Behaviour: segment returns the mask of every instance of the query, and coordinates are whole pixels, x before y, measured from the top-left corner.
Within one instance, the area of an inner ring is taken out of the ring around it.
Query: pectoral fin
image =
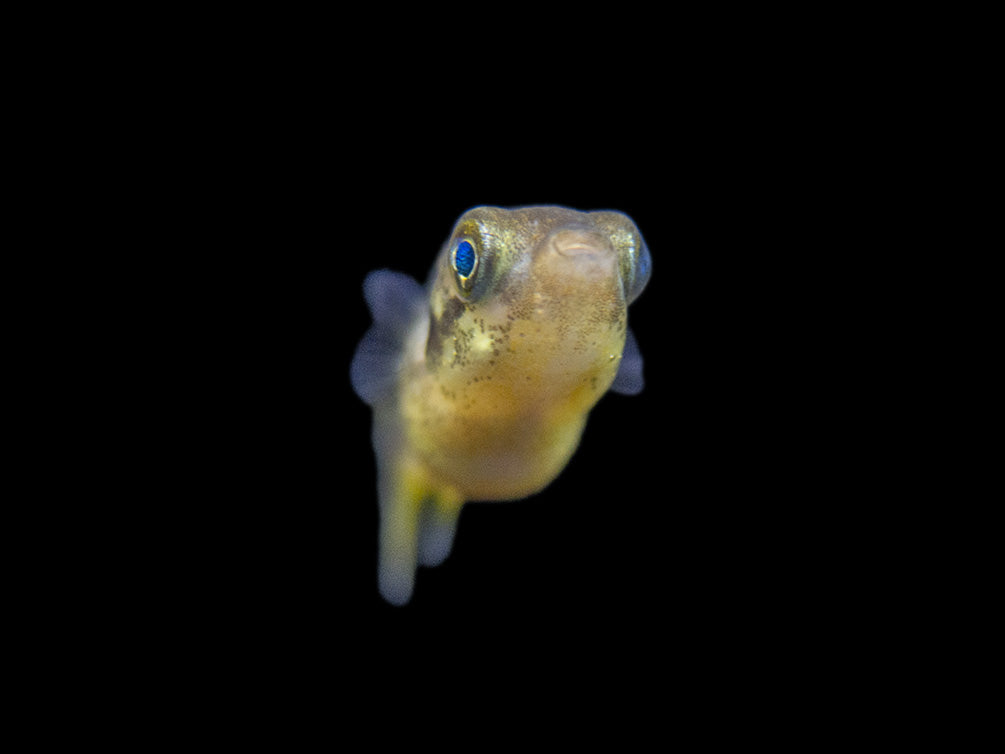
[[[357,395],[369,405],[374,405],[389,396],[395,387],[403,340],[413,322],[422,315],[425,299],[422,287],[412,277],[385,269],[369,273],[364,282],[364,296],[373,317],[373,323],[357,347],[350,368],[350,378],[352,386]]]
[[[621,361],[614,381],[609,390],[626,395],[635,395],[641,392],[644,386],[643,371],[643,359],[636,339],[632,331],[628,328]]]

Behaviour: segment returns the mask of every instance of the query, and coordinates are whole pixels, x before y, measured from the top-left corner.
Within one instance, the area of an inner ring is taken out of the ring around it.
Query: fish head
[[[641,292],[650,276],[650,254],[635,223],[623,213],[613,211],[581,212],[565,208],[540,206],[509,210],[495,207],[475,207],[460,217],[434,265],[430,282],[430,321],[426,355],[427,367],[441,371],[445,383],[468,386],[495,380],[498,390],[508,390],[514,399],[548,401],[576,396],[575,409],[595,403],[615,379],[626,339],[628,306]]]

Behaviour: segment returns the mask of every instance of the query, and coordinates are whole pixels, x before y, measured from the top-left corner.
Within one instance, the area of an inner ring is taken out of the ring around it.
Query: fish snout
[[[618,256],[609,239],[603,234],[587,228],[561,228],[553,232],[547,242],[540,247],[535,266],[536,277],[541,291],[546,291],[549,298],[580,308],[598,300],[609,298],[613,291],[621,287],[618,264]]]
[[[553,233],[551,245],[555,252],[565,257],[593,257],[600,258],[614,255],[614,251],[606,237],[599,233],[588,230],[574,229],[563,229]]]

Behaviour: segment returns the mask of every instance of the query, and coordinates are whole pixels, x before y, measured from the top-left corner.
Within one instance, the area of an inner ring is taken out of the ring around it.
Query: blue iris
[[[457,273],[463,277],[468,277],[474,269],[475,263],[475,252],[471,243],[467,241],[460,241],[457,246],[454,255],[454,267]]]

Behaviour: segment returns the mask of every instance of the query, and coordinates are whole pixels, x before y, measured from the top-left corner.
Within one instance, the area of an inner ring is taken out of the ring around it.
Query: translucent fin
[[[451,549],[458,515],[463,503],[461,496],[452,490],[438,487],[430,479],[421,464],[409,457],[407,448],[403,445],[396,414],[386,402],[375,407],[373,440],[377,458],[379,511],[380,515],[378,587],[383,598],[393,605],[404,605],[412,598],[417,564],[438,565],[447,557]]]
[[[404,605],[410,600],[413,590],[417,560],[418,520],[423,500],[410,489],[408,470],[400,458],[387,459],[378,457],[378,497],[380,518],[378,577],[378,587],[383,599],[394,605]]]
[[[418,282],[406,274],[384,269],[370,272],[364,280],[363,287],[364,297],[375,323],[399,337],[403,337],[414,319],[417,308],[421,308],[425,302],[425,291]]]
[[[393,388],[396,368],[400,354],[400,342],[377,327],[371,327],[364,336],[357,347],[350,366],[350,379],[354,392],[367,404],[372,405]]]
[[[636,338],[629,327],[626,334],[626,339],[621,362],[615,379],[609,390],[626,395],[635,395],[641,392],[644,386],[643,371],[643,359]]]
[[[441,491],[427,502],[420,517],[418,555],[420,564],[424,566],[436,566],[441,564],[451,553],[458,518],[463,501],[460,497]]]
[[[350,377],[353,389],[365,403],[372,405],[386,395],[393,387],[404,340],[413,322],[421,315],[425,305],[424,289],[408,275],[387,270],[377,270],[368,274],[363,283],[364,296],[374,320],[373,324],[358,345],[350,367]]]

